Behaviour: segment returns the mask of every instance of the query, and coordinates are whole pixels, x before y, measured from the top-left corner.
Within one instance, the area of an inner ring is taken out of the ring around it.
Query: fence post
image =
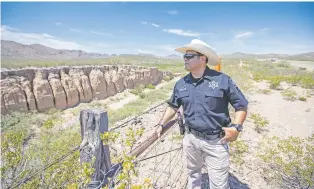
[[[110,154],[108,145],[103,145],[101,140],[100,135],[101,134],[108,131],[108,116],[106,112],[100,110],[92,109],[88,109],[84,110],[81,110],[80,115],[80,122],[81,130],[82,142],[80,146],[80,163],[87,162],[91,162],[95,160],[92,166],[94,169],[94,173],[92,176],[91,181],[87,186],[87,188],[96,188],[97,186],[101,187],[100,184],[104,184],[103,179],[104,181],[104,174],[110,170],[111,166]]]

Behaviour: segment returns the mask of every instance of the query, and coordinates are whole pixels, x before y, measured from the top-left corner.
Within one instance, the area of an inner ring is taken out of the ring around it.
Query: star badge
[[[209,83],[209,87],[212,87],[210,88],[215,89],[217,87],[218,89],[218,82],[212,81],[210,82]]]

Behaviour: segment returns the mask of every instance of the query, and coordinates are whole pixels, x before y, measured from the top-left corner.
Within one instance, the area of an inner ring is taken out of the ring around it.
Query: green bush
[[[264,177],[270,182],[277,185],[281,188],[294,189],[306,189],[314,187],[314,144],[314,135],[311,136],[304,139],[299,138],[290,136],[289,138],[285,139],[280,139],[277,137],[267,138],[260,144],[260,148],[258,156],[263,162]]]
[[[231,162],[235,163],[237,165],[243,165],[245,163],[243,159],[243,158],[248,151],[248,144],[243,141],[239,139],[238,139],[235,141],[230,143],[230,150]]]
[[[291,65],[286,61],[282,61],[276,65],[279,67],[286,68],[291,68]]]
[[[281,93],[284,98],[285,99],[291,101],[293,101],[297,99],[297,95],[296,91],[290,88],[291,89],[286,89],[281,92]]]
[[[259,91],[262,92],[264,94],[270,94],[271,92],[272,91],[268,89],[264,89]]]
[[[134,89],[130,90],[130,94],[131,93],[135,95],[138,95],[143,92],[143,91],[145,87],[144,85],[137,85]]]
[[[300,98],[299,96],[299,100],[302,101],[306,101],[306,98],[301,96]]]
[[[276,77],[271,77],[267,78],[269,79],[270,87],[269,85],[270,89],[274,89],[276,90],[280,89],[280,83],[282,80],[282,78],[278,76],[274,76]]]
[[[151,89],[155,89],[156,87],[154,85],[150,84],[149,83],[146,87],[146,88]]]
[[[251,114],[250,118],[253,119],[253,122],[255,126],[255,130],[259,133],[265,128],[268,123],[269,125],[269,121],[265,118],[261,116],[261,115],[257,113],[252,113],[254,114]]]
[[[170,76],[165,76],[163,79],[164,81],[169,82],[171,80]]]
[[[146,95],[144,94],[146,93],[141,92],[140,94],[139,92],[139,97],[142,99],[144,99]]]

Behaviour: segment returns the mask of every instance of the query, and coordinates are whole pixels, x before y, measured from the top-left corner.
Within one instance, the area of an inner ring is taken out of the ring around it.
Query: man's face
[[[200,67],[202,64],[200,57],[198,53],[194,51],[188,51],[185,53],[189,56],[186,58],[184,58],[185,64],[185,69],[188,71],[192,71]]]

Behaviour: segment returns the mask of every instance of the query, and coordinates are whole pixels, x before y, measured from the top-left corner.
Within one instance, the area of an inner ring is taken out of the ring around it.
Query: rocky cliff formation
[[[38,68],[1,71],[1,114],[4,115],[16,111],[20,112],[35,111],[43,112],[53,108],[58,109],[64,109],[78,105],[81,102],[87,103],[97,99],[103,99],[121,92],[127,89],[131,89],[138,85],[156,84],[160,83],[164,75],[170,74],[159,71],[155,68],[151,68],[127,66],[105,65],[101,66],[69,67],[47,68]]]

